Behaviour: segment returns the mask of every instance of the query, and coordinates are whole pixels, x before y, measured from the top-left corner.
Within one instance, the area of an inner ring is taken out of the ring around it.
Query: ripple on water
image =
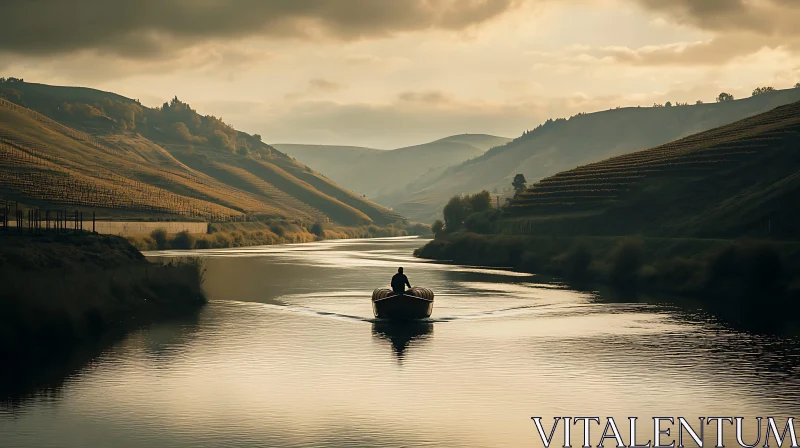
[[[324,242],[297,246],[207,251],[209,305],[194,319],[159,324],[135,333],[111,347],[65,381],[54,394],[26,400],[14,407],[0,407],[0,438],[5,446],[155,446],[196,447],[229,446],[516,447],[538,443],[530,416],[579,415],[626,416],[796,415],[800,401],[797,345],[791,341],[736,332],[714,322],[665,307],[611,303],[555,285],[537,283],[537,277],[498,270],[422,263],[408,256],[418,241],[402,240]],[[386,283],[400,261],[414,284],[429,286],[437,292],[433,319],[409,325],[398,325],[373,319],[369,301],[371,290]]]

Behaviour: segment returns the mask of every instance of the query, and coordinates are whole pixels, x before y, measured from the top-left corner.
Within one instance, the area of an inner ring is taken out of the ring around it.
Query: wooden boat
[[[430,289],[415,287],[405,291],[403,294],[395,294],[391,289],[385,288],[380,288],[373,291],[372,302],[374,314],[376,318],[385,319],[422,319],[430,317],[433,308],[434,294]]]

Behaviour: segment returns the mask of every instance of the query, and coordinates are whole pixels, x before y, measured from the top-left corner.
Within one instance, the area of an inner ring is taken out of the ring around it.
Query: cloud
[[[775,49],[782,48],[794,53],[800,52],[800,1],[794,0],[632,0],[651,11],[664,14],[674,23],[690,26],[713,33],[708,41],[688,44],[675,44],[658,47],[644,47],[636,50],[621,48],[611,49],[612,53],[618,61],[641,65],[665,65],[674,64],[707,65],[723,64],[739,57],[753,54],[765,48]],[[658,17],[659,27],[663,20]]]
[[[411,104],[435,107],[449,107],[457,103],[456,99],[450,95],[441,91],[432,90],[420,92],[411,91],[400,93],[397,97],[400,102]]]
[[[29,79],[42,78],[67,82],[78,78],[83,82],[100,82],[143,74],[156,73],[163,75],[173,75],[190,69],[197,74],[208,74],[221,75],[227,78],[233,78],[252,69],[273,58],[274,53],[251,46],[237,45],[230,43],[209,42],[175,51],[167,56],[142,59],[120,57],[103,58],[90,51],[80,51],[67,57],[43,58],[33,55],[18,55],[13,57],[0,51],[0,70],[11,73],[24,72]]]
[[[725,35],[707,41],[686,43],[676,43],[654,46],[646,46],[635,49],[618,46],[606,47],[602,51],[612,57],[615,61],[637,65],[653,66],[668,65],[698,65],[715,66],[727,63],[739,57],[755,53],[765,47],[771,46],[762,40],[751,38],[737,34]]]
[[[796,26],[800,19],[800,2],[795,0],[635,0],[640,4],[649,9],[667,14],[680,23],[692,25],[702,29],[717,31],[736,32],[746,31],[763,36],[800,36],[800,27]]]
[[[309,88],[314,91],[329,93],[339,91],[345,87],[340,83],[324,79],[318,78],[309,80]]]
[[[319,38],[352,39],[389,36],[399,32],[433,29],[462,30],[491,20],[517,7],[523,0],[395,0],[387,1],[365,0],[241,0],[234,2],[222,0],[4,0],[0,6],[0,15],[4,18],[0,33],[0,51],[21,54],[48,55],[86,50],[143,58],[192,46],[207,40],[234,39],[258,36],[277,38]]]
[[[296,100],[309,97],[328,94],[340,91],[346,88],[346,85],[341,83],[321,78],[315,78],[308,81],[307,85],[304,90],[289,93],[284,96],[285,99],[292,100]]]
[[[550,118],[568,117],[579,112],[591,112],[620,106],[651,105],[657,101],[693,100],[704,97],[697,92],[652,93],[635,96],[612,95],[594,96],[578,93],[564,97],[526,96],[515,101],[493,101],[460,97],[444,91],[406,91],[396,95],[386,102],[347,102],[304,100],[280,104],[281,114],[266,113],[275,108],[277,104],[266,102],[254,102],[248,103],[220,101],[194,104],[200,112],[223,116],[238,129],[263,135],[272,143],[292,143],[353,145],[388,149],[422,143],[461,133],[484,133],[512,137],[518,136],[526,129],[531,129]]]

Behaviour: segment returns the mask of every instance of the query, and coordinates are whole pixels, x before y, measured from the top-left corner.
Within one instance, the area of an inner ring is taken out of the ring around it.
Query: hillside
[[[650,149],[631,153],[572,169],[541,180],[516,197],[504,210],[505,219],[501,224],[502,233],[546,235],[617,235],[636,234],[661,237],[702,237],[725,238],[743,236],[797,240],[800,236],[800,212],[797,207],[797,199],[800,195],[800,101],[759,115]]]
[[[103,216],[186,217],[213,220],[240,219],[243,215],[285,218],[307,221],[332,221],[348,225],[369,223],[388,224],[403,219],[398,214],[348,191],[311,169],[261,141],[260,136],[243,133],[213,116],[202,116],[176,98],[159,108],[148,108],[131,99],[91,89],[15,82],[0,84],[0,125],[0,197],[43,207],[93,207]]]
[[[409,187],[413,186],[420,176],[432,173],[440,173],[445,168],[481,155],[489,148],[507,143],[511,139],[481,134],[461,134],[424,144],[390,150],[380,150],[368,148],[340,146],[277,144],[272,146],[313,168],[322,171],[333,180],[351,190],[371,198],[405,191]],[[392,182],[386,182],[389,172],[403,176],[393,176]]]
[[[745,99],[722,103],[654,108],[625,108],[580,115],[548,122],[505,145],[493,148],[481,156],[419,179],[406,191],[377,195],[373,199],[413,219],[429,222],[441,217],[441,208],[452,195],[476,192],[485,189],[490,191],[508,189],[515,174],[524,173],[529,184],[564,170],[623,154],[660,145],[684,137],[721,126],[800,100],[800,89],[789,89]]]

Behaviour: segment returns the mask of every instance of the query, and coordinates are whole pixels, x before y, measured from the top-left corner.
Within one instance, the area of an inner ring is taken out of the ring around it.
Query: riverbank
[[[0,235],[0,355],[15,359],[36,358],[53,351],[100,338],[106,333],[122,331],[150,321],[178,315],[206,303],[201,287],[203,271],[200,262],[161,264],[149,263],[140,252],[123,238],[103,235],[58,235],[24,236]]]
[[[171,234],[163,229],[156,230],[149,235],[127,237],[128,241],[139,250],[194,249],[224,248],[282,244],[304,243],[329,239],[344,239],[390,237],[414,235],[431,235],[430,227],[420,224],[404,227],[392,225],[384,226],[369,225],[354,227],[317,223],[312,224],[283,220],[277,220],[273,222],[220,223],[209,224],[207,233],[200,235],[183,232]]]
[[[605,285],[628,296],[640,293],[686,297],[733,323],[761,329],[795,333],[800,309],[800,243],[754,240],[612,237],[541,237],[510,235],[486,235],[464,232],[443,234],[415,252],[417,257],[468,264],[512,268],[519,271],[551,275],[562,278],[572,286],[580,288],[597,285]]]

